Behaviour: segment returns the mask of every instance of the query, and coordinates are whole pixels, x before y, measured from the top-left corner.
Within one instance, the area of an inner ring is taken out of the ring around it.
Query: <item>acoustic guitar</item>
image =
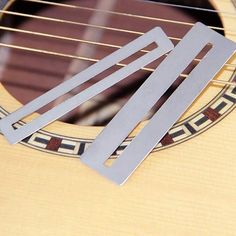
[[[81,163],[80,157],[87,148],[132,95],[164,59],[163,56],[110,89],[96,96],[73,111],[14,145],[10,145],[4,137],[0,134],[0,236],[23,235],[85,236],[116,235],[148,236],[167,235],[236,235],[236,190],[235,127],[236,79],[235,75],[236,59],[232,57],[176,124],[169,131],[142,164],[123,186],[117,186]],[[236,41],[236,4],[234,0],[165,0],[155,1],[133,0],[66,0],[62,1],[32,0],[0,0],[0,13],[0,118],[3,118],[20,107],[93,64],[157,26],[162,28],[174,45],[178,44],[196,22],[201,22],[232,41]],[[119,147],[110,159],[111,163],[120,155],[174,90],[187,76],[191,69],[203,59],[205,54],[201,52],[144,119]],[[86,83],[15,124],[15,128],[34,119],[61,102],[104,78],[107,72]],[[151,45],[134,57],[153,49]],[[109,69],[110,74],[122,65],[117,65]],[[128,58],[123,64],[128,64],[132,58]]]

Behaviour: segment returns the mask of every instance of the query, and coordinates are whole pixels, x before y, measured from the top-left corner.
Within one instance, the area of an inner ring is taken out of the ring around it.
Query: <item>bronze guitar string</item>
[[[194,10],[201,11],[205,11],[215,13],[219,13],[230,16],[231,17],[236,17],[235,14],[236,13],[230,12],[220,11],[218,10],[205,8],[195,7],[190,6],[173,4],[169,3],[160,2],[156,2],[153,4],[169,6],[177,8],[182,8]],[[21,0],[27,2],[32,2],[45,4],[59,6],[63,7],[81,9],[93,11],[108,12],[101,9],[96,9],[88,7],[81,6],[68,4],[62,3],[52,2],[41,0]],[[119,14],[123,14],[124,13],[119,13],[112,11],[108,11],[111,13]],[[132,16],[133,14],[128,13],[127,16]]]
[[[118,49],[122,47],[122,46],[111,44],[99,42],[95,42],[95,41],[81,39],[77,38],[67,37],[59,35],[54,35],[46,33],[39,32],[27,30],[25,30],[9,27],[1,26],[0,24],[0,30],[3,30],[8,31],[21,33],[35,35],[45,37],[53,38],[63,40],[78,42],[83,43],[100,46],[105,47],[115,48]],[[227,63],[223,66],[232,67],[236,67],[236,64],[227,64]],[[145,53],[151,52],[149,50],[145,50],[143,49],[139,51]],[[196,58],[194,61],[199,62],[202,60]],[[165,54],[166,56],[169,54]]]
[[[222,81],[222,84],[227,85],[235,86],[235,82]],[[68,55],[68,57],[76,59],[79,59],[78,56],[70,55]],[[96,60],[94,61],[95,63],[97,59],[92,58],[88,58],[89,62],[90,61]],[[233,64],[227,64],[227,66],[235,67],[235,65]],[[114,45],[114,49],[116,47],[118,48],[122,46]],[[45,54],[49,54],[50,56],[50,53],[49,51],[45,51]],[[50,52],[53,53],[51,55],[54,55],[58,53],[54,52]],[[74,40],[76,41],[81,39],[74,39],[73,37],[72,41]],[[150,69],[149,71],[153,71],[152,70],[151,68],[147,68],[147,70]],[[32,31],[32,32],[38,34],[36,33],[40,33],[41,32],[36,32]],[[42,51],[44,50],[37,49],[36,50]],[[93,41],[89,41],[92,43],[90,44],[93,44]],[[105,46],[110,47],[109,43],[108,45]],[[147,50],[143,50],[144,53]],[[65,56],[65,54],[63,55],[59,55],[61,56]],[[14,30],[14,28],[12,28],[10,29]],[[10,46],[14,47],[14,45],[12,45]],[[31,49],[34,51],[34,48]],[[63,36],[62,36],[60,37],[65,37]],[[200,58],[199,61],[201,61]],[[94,43],[98,43],[96,42],[95,42]],[[85,41],[84,43],[86,43]],[[102,46],[101,44],[100,46]],[[24,50],[23,48],[22,50]],[[59,52],[58,54],[60,54]],[[83,60],[82,58],[81,60]],[[7,48],[7,45],[6,46]]]
[[[144,33],[135,31],[120,29],[110,27],[91,25],[84,23],[69,21],[53,18],[37,16],[32,15],[23,13],[0,10],[1,13],[16,15],[26,17],[34,18],[42,20],[47,20],[66,23],[73,24],[81,24],[89,27],[93,27],[100,28],[108,30],[114,30],[122,32],[142,35]],[[22,30],[17,29],[8,27],[0,26],[0,29],[5,30],[13,31],[23,33],[31,34],[48,37],[67,40],[76,41],[84,43],[88,43],[97,45],[102,46],[120,48],[121,46],[109,44],[95,42],[91,41],[72,38],[65,37],[61,36],[46,34],[39,32],[30,31]],[[98,59],[82,57],[78,56],[61,53],[38,49],[25,47],[20,46],[1,43],[0,46],[23,50],[51,55],[83,60],[93,62],[99,61]],[[235,82],[229,82],[221,80],[212,80],[212,82],[226,85],[235,86]],[[124,14],[130,17],[140,17],[142,18],[146,16],[141,16],[118,12],[109,11],[109,13],[114,14]],[[154,69],[150,68],[141,68],[145,71],[153,72]],[[235,64],[225,64],[225,66],[235,67]],[[41,3],[45,1],[40,1],[29,0],[29,1]],[[179,38],[169,37],[170,39],[175,40],[180,40]],[[125,64],[118,63],[117,66],[125,66]],[[92,10],[92,8],[87,8],[81,7],[82,9],[87,10],[89,9]],[[186,78],[188,76],[185,74],[181,74],[181,76]],[[159,18],[148,18],[151,20],[155,19],[159,20]],[[170,22],[171,23],[176,23],[165,19],[162,19]],[[196,58],[195,61],[199,62],[201,60]],[[143,52],[148,52],[148,50],[140,50]],[[189,25],[190,23],[183,22]],[[59,4],[50,2],[57,5]],[[222,30],[225,28],[221,28]],[[61,4],[58,5],[61,6]],[[74,5],[68,5],[73,6]],[[93,9],[95,11],[97,10]],[[180,24],[182,23],[178,22]]]

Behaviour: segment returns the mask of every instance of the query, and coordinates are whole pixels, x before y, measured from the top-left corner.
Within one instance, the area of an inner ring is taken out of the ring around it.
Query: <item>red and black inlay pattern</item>
[[[210,127],[227,114],[228,110],[234,109],[236,105],[236,101],[235,97],[236,93],[236,87],[234,88],[226,88],[217,99],[213,102],[205,109],[201,112],[196,113],[192,117],[185,120],[175,125],[174,128],[179,128],[175,132],[172,128],[163,138],[160,142],[158,146],[155,147],[154,152],[164,147],[167,147],[187,140],[192,137],[196,134],[205,130]],[[43,131],[39,131],[23,140],[21,143],[36,149],[61,155],[68,155],[69,151],[74,154],[69,155],[73,157],[78,157],[83,154],[87,146],[91,144],[94,140],[88,140],[77,138],[64,137],[62,136]],[[119,155],[127,146],[132,140],[132,139],[127,139],[124,143],[120,145],[113,155]],[[0,107],[0,119],[8,114],[7,111]],[[185,133],[187,129],[189,134],[187,139]],[[211,125],[204,126],[205,123],[210,123]],[[203,124],[204,128],[201,128]],[[196,118],[199,116],[198,120]],[[236,82],[236,76],[235,79]]]
[[[46,148],[47,150],[54,151],[58,151],[59,147],[60,148],[62,141],[62,140],[63,139],[59,138],[52,137],[48,142]]]

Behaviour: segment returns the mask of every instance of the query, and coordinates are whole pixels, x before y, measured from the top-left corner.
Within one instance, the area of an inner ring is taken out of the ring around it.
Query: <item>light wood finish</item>
[[[84,165],[77,159],[72,159],[35,150],[20,144],[10,146],[4,138],[0,135],[0,236],[14,236],[18,235],[27,236],[91,236],[122,236],[144,236],[189,235],[193,236],[218,235],[236,235],[236,167],[235,148],[236,130],[235,126],[236,112],[234,111],[219,123],[200,135],[179,145],[151,154],[123,187],[119,187],[108,181]],[[56,122],[44,129],[62,135],[94,139],[102,128],[96,127],[82,127]],[[216,86],[207,89],[203,94],[185,115],[184,118],[191,114],[209,101],[220,89]],[[12,111],[21,106],[1,85],[0,90],[0,105]],[[229,0],[215,0],[213,2],[217,9],[227,12],[235,12],[233,5]],[[222,15],[224,27],[236,30],[235,18]],[[228,78],[229,71],[222,71],[219,77],[223,79]],[[231,39],[236,40],[234,35],[226,35]],[[231,61],[236,64],[236,59]]]

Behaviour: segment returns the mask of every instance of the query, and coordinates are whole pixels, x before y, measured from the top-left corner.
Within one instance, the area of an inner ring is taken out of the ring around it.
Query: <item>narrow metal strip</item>
[[[233,54],[236,48],[236,44],[208,28],[201,23],[197,23],[152,74],[106,127],[81,157],[81,161],[94,169],[104,176],[118,184],[123,184],[131,174],[146,157],[165,134],[179,118],[188,107]],[[105,162],[141,120],[176,79],[208,43],[211,43],[213,47],[189,75],[188,77],[176,90],[153,117],[140,133],[114,162],[111,166],[105,166]]]
[[[163,31],[157,27],[126,45],[85,70],[39,97],[9,115],[0,121],[0,129],[10,143],[16,143],[27,137],[31,134],[42,128],[75,108],[84,102],[101,92],[122,80],[163,55],[172,49],[173,45]],[[147,53],[131,63],[105,78],[105,79],[99,82],[80,93],[58,105],[47,112],[46,112],[37,118],[21,127],[15,130],[13,129],[12,125],[18,121],[34,112],[80,85],[114,65],[144,48],[154,42],[159,46],[157,48]]]

